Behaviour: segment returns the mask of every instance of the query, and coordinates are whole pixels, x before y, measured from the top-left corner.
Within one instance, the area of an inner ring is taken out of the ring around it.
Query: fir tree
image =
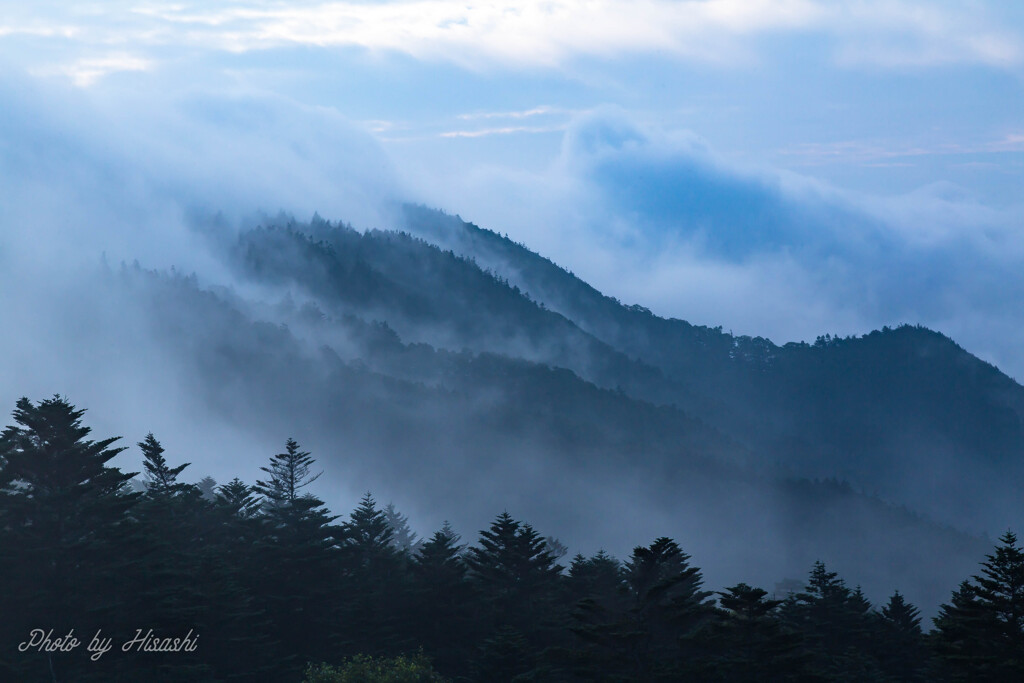
[[[246,484],[236,477],[226,484],[217,487],[215,494],[214,501],[217,505],[228,511],[232,517],[239,519],[251,519],[259,513],[260,503],[257,497],[255,488]]]
[[[320,499],[301,491],[320,476],[309,474],[314,460],[308,452],[302,452],[294,439],[287,439],[285,452],[272,456],[270,464],[260,469],[270,476],[257,482],[255,489],[262,497],[262,531],[257,560],[262,569],[252,590],[264,601],[267,616],[280,640],[278,656],[280,675],[296,673],[305,662],[323,660],[334,651],[336,644],[332,634],[338,619],[338,595],[340,530],[332,524],[337,516],[331,516]]]
[[[498,516],[489,529],[480,532],[479,545],[468,550],[466,558],[471,578],[494,605],[496,617],[517,628],[536,626],[540,616],[550,604],[562,567],[556,564],[543,538],[529,525],[515,520],[506,512]]]
[[[216,497],[216,493],[218,486],[216,481],[211,476],[205,476],[194,485],[199,489],[199,490],[203,497],[212,502]]]
[[[378,508],[372,495],[368,491],[343,526],[342,560],[348,589],[344,613],[343,645],[348,651],[374,655],[395,655],[410,645],[402,625],[407,612],[410,608],[407,597],[408,591],[407,556],[393,546],[394,532],[384,511]]]
[[[177,476],[191,463],[185,463],[171,469],[163,456],[165,448],[155,438],[153,434],[149,433],[142,442],[138,443],[144,457],[145,482],[147,491],[151,496],[160,497],[174,494],[185,490],[189,485],[177,483]]]
[[[566,668],[574,673],[574,680],[591,681],[621,680],[631,666],[624,660],[628,648],[623,637],[630,603],[621,563],[601,550],[589,559],[579,554],[572,559],[566,584],[567,600],[572,607],[565,627],[578,638],[561,656]]]
[[[702,677],[706,680],[736,683],[767,681],[805,681],[814,679],[807,671],[807,657],[802,648],[802,639],[798,634],[784,626],[778,616],[778,608],[784,601],[767,598],[767,591],[741,583],[718,593],[721,610],[720,617],[713,622],[701,639],[708,655],[708,665]]]
[[[489,639],[478,661],[490,660],[499,653],[485,648],[503,648],[514,643],[527,642],[531,655],[523,660],[538,664],[541,651],[555,643],[559,629],[556,609],[562,569],[551,555],[543,538],[529,524],[516,521],[505,511],[495,519],[488,530],[481,530],[477,546],[468,549],[466,556],[470,579],[483,600],[480,627]]]
[[[391,543],[394,548],[410,555],[415,555],[420,549],[423,544],[417,537],[410,527],[408,517],[397,510],[392,502],[384,508],[383,512],[393,533]]]
[[[592,599],[607,603],[621,599],[625,593],[626,587],[623,579],[621,563],[602,549],[592,557],[586,558],[580,554],[574,557],[569,568],[567,587],[569,599],[573,605],[584,599]]]
[[[851,591],[837,573],[828,571],[823,562],[818,561],[813,566],[805,591],[792,596],[784,603],[782,611],[785,622],[803,636],[806,646],[812,655],[811,666],[819,675],[844,680],[876,680],[883,675],[872,652],[871,633],[873,622],[870,605],[859,588]]]
[[[935,649],[952,681],[1024,681],[1024,552],[1017,544],[1017,536],[1008,530],[1000,539],[1000,543],[982,564],[982,572],[970,581],[965,581],[953,595],[951,603],[943,606],[934,621],[936,627]]]
[[[624,568],[624,576],[631,595],[630,619],[636,630],[637,636],[634,640],[635,674],[642,678],[649,676],[656,672],[660,675],[684,675],[694,649],[689,639],[712,615],[711,593],[702,589],[703,579],[699,569],[689,564],[689,558],[672,539],[660,537],[647,547],[637,546]]]
[[[205,562],[212,550],[207,532],[208,504],[194,485],[177,482],[177,477],[189,464],[169,467],[163,454],[166,450],[150,432],[138,445],[143,452],[146,477],[146,490],[136,510],[141,526],[142,544],[145,550],[140,579],[134,590],[138,603],[132,615],[157,633],[185,634],[190,631],[205,633],[204,651],[188,653],[157,653],[144,655],[147,667],[157,680],[181,682],[211,680],[213,673],[203,659],[204,654],[211,653],[221,645],[215,625],[219,625],[224,615],[206,611],[219,596],[211,595],[209,578],[225,570],[223,561]]]
[[[895,591],[886,605],[881,608],[877,625],[876,651],[881,668],[894,680],[913,682],[925,680],[928,663],[928,655],[922,630],[920,612],[915,606],[906,601],[899,591]]]
[[[255,487],[256,491],[264,497],[264,504],[270,513],[287,514],[309,508],[300,502],[302,498],[301,490],[319,478],[323,472],[310,475],[310,469],[314,461],[310,453],[300,451],[298,443],[294,439],[288,438],[285,452],[274,455],[269,466],[261,467],[261,470],[269,475],[266,481],[258,480]],[[320,500],[314,508],[324,504]]]
[[[584,598],[577,605],[573,630],[583,643],[575,653],[574,669],[580,680],[608,681],[682,679],[698,676],[696,636],[714,614],[709,592],[701,589],[703,580],[699,569],[689,564],[689,558],[672,539],[660,537],[649,546],[637,546],[622,570],[621,588],[616,593]],[[608,560],[603,559],[592,568],[607,573]],[[587,571],[582,562],[576,570]],[[607,577],[601,581],[612,585]]]
[[[84,413],[59,396],[34,404],[26,398],[18,399],[13,416],[15,423],[0,434],[0,529],[8,583],[0,598],[0,661],[10,662],[9,680],[32,680],[54,677],[94,681],[99,674],[86,658],[56,657],[42,653],[14,653],[14,648],[31,629],[43,624],[62,634],[74,628],[77,634],[103,627],[109,632],[126,631],[125,616],[133,597],[127,592],[124,577],[135,570],[132,559],[136,538],[129,512],[139,499],[127,484],[135,473],[125,473],[107,463],[124,449],[113,445],[119,437],[94,441],[87,439],[91,430],[80,422]]]
[[[463,546],[459,544],[460,538],[446,521],[442,528],[423,544],[411,564],[412,589],[410,599],[414,641],[434,655],[438,671],[453,677],[466,676],[470,673],[466,665],[472,654],[476,637],[474,619],[474,604],[476,597],[467,576],[468,569],[462,555]]]

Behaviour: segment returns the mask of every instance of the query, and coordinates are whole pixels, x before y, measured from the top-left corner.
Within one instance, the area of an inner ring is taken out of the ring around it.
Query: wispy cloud
[[[35,25],[0,25],[0,38],[11,36],[26,36],[72,38],[81,31],[76,27],[69,25],[55,25],[40,22]]]
[[[986,146],[988,151],[999,152],[1024,152],[1024,133],[1018,132],[1006,134],[1002,139],[990,143]]]
[[[895,160],[926,156],[969,155],[1003,153],[1018,153],[1024,151],[1024,134],[1010,133],[998,139],[969,143],[950,142],[912,145],[902,142],[848,140],[823,143],[803,143],[778,150],[779,155],[793,159],[802,165],[810,166],[832,163],[851,163],[876,166],[883,165],[907,165],[909,161],[900,162]]]
[[[129,54],[122,53],[90,58],[83,58],[68,64],[33,69],[32,73],[39,75],[47,75],[57,73],[65,75],[77,86],[84,88],[94,85],[99,79],[112,73],[134,71],[146,71],[153,66],[152,60]]]
[[[460,114],[457,118],[463,120],[494,119],[522,119],[540,116],[555,115],[567,115],[579,112],[574,110],[543,105],[528,109],[517,111],[504,111],[476,112]]]
[[[285,46],[352,47],[409,54],[415,58],[448,61],[473,70],[496,66],[555,68],[581,57],[607,58],[632,54],[656,54],[720,65],[745,65],[761,58],[759,35],[794,34],[825,36],[832,59],[844,64],[905,67],[977,62],[999,67],[1019,67],[1024,59],[1024,39],[1019,28],[1001,20],[999,6],[962,1],[923,6],[919,3],[878,0],[835,2],[820,0],[638,0],[628,3],[605,0],[489,0],[469,4],[443,0],[403,0],[379,3],[345,2],[263,2],[198,4],[153,2],[140,6],[113,4],[93,7],[88,13],[48,8],[9,26],[0,25],[0,37],[24,31],[41,36],[75,36],[84,43],[138,49],[145,46],[176,46],[241,53]]]
[[[456,130],[439,133],[439,137],[446,138],[475,138],[498,135],[522,134],[520,133],[534,134],[560,132],[565,130],[566,126],[563,125],[559,126],[512,126],[467,130]]]
[[[1012,30],[992,13],[993,6],[972,2],[937,2],[929,4],[917,2],[877,0],[873,2],[835,3],[828,26],[841,40],[837,52],[839,63],[866,64],[885,67],[930,66],[960,63],[981,63],[997,66],[1019,66],[1024,58],[1024,46],[1019,24]]]

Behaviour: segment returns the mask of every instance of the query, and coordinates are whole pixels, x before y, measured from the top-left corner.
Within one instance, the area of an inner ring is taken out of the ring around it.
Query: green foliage
[[[332,666],[327,664],[311,665],[306,668],[304,683],[444,683],[448,681],[433,669],[428,658],[421,651],[412,655],[400,655],[390,658],[376,658],[365,655],[358,655],[337,666]]]

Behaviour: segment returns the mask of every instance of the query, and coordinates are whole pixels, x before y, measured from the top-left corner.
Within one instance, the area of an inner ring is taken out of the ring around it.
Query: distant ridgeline
[[[897,591],[875,608],[859,587],[852,589],[822,561],[809,566],[806,580],[774,593],[741,582],[712,593],[685,548],[666,536],[635,547],[624,562],[602,552],[560,562],[566,547],[507,513],[499,514],[472,544],[464,544],[448,524],[421,541],[393,505],[381,510],[369,493],[343,522],[306,489],[318,476],[315,459],[292,439],[262,467],[263,477],[251,485],[236,479],[219,486],[207,478],[195,486],[179,480],[188,463],[178,464],[151,433],[142,442],[143,482],[108,463],[123,449],[115,438],[92,441],[81,411],[59,396],[36,403],[20,399],[0,444],[0,681],[303,681],[310,683],[448,681],[627,682],[666,681],[1024,681],[1024,551],[1009,531],[957,589],[948,593],[929,634],[923,634],[920,611]]]
[[[1018,492],[1024,477],[1024,388],[943,336],[920,327],[887,328],[858,338],[819,337],[813,345],[792,343],[779,347],[762,338],[740,337],[677,320],[659,318],[640,306],[624,306],[521,245],[453,217],[418,207],[404,207],[406,233],[372,231],[364,233],[316,218],[309,224],[276,224],[246,232],[231,252],[239,275],[255,282],[284,284],[301,295],[309,313],[329,318],[323,325],[369,321],[386,326],[387,344],[370,337],[356,353],[378,372],[403,379],[445,385],[446,379],[414,344],[427,343],[432,349],[486,353],[572,371],[578,379],[654,406],[672,406],[681,421],[702,423],[687,429],[694,438],[722,441],[703,453],[738,462],[759,472],[809,478],[836,478],[964,529],[997,531],[1024,511]],[[491,378],[504,385],[517,379]]]
[[[237,233],[212,225],[197,225],[235,279],[232,288],[209,286],[192,277],[122,267],[103,276],[112,296],[136,298],[143,312],[139,325],[158,344],[152,364],[175,369],[175,382],[206,415],[271,444],[292,433],[315,445],[328,467],[324,480],[339,488],[354,480],[461,528],[477,528],[500,507],[515,510],[589,553],[603,547],[623,557],[639,538],[675,537],[723,587],[745,581],[766,585],[800,576],[818,559],[835,568],[878,601],[897,587],[929,616],[976,564],[994,538],[1023,519],[1024,388],[938,333],[910,325],[846,339],[822,337],[813,344],[776,344],[656,316],[640,306],[624,306],[519,244],[440,212],[402,206],[398,231],[360,231],[315,217],[308,224],[281,217]]]

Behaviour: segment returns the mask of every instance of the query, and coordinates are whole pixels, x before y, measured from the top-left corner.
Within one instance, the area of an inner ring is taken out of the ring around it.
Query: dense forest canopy
[[[59,389],[90,405],[104,430],[116,433],[126,424],[145,425],[215,480],[262,480],[260,449],[293,433],[324,463],[324,475],[313,485],[323,498],[353,505],[365,489],[382,491],[414,520],[421,535],[448,519],[459,529],[481,528],[494,513],[494,502],[571,542],[570,552],[628,554],[638,538],[666,535],[682,541],[720,588],[744,581],[766,586],[799,579],[818,558],[856,582],[876,602],[896,586],[929,617],[995,538],[1020,519],[1022,387],[937,332],[909,325],[851,337],[824,335],[813,343],[783,345],[651,314],[613,300],[523,245],[439,212],[408,206],[396,208],[395,230],[361,230],[316,216],[304,223],[284,215],[235,224],[221,217],[194,219],[194,234],[218,268],[195,274],[111,262],[69,293],[66,314],[32,335],[34,354],[53,362],[15,367],[10,391],[44,395]],[[125,468],[140,469],[136,451],[115,460]]]
[[[654,315],[612,299],[522,245],[439,212],[406,206],[394,231],[362,231],[317,217],[304,224],[284,215],[234,227],[217,218],[195,220],[194,231],[224,272],[220,285],[196,274],[148,270],[138,264],[103,264],[61,322],[77,341],[71,349],[54,350],[50,379],[62,378],[106,409],[90,414],[112,433],[131,421],[156,434],[138,433],[138,451],[103,441],[75,448],[81,491],[18,472],[58,457],[29,437],[33,415],[62,410],[70,440],[82,438],[81,414],[62,399],[18,402],[5,464],[11,516],[9,546],[13,578],[32,586],[14,612],[38,603],[47,615],[76,609],[78,590],[43,530],[49,527],[88,580],[82,623],[127,625],[109,615],[148,615],[153,624],[194,622],[210,635],[246,622],[247,637],[224,644],[224,661],[194,664],[215,678],[252,647],[251,666],[299,672],[312,663],[311,676],[341,676],[336,667],[423,667],[457,678],[516,661],[586,677],[589,666],[628,679],[663,675],[586,659],[616,647],[634,648],[641,588],[628,577],[655,556],[678,568],[697,612],[672,618],[669,606],[650,608],[683,630],[647,643],[671,672],[686,648],[712,653],[706,642],[675,646],[677,637],[726,638],[729,599],[771,621],[765,638],[804,653],[781,665],[830,677],[847,666],[889,667],[873,644],[844,665],[796,640],[809,568],[834,576],[840,602],[873,621],[872,605],[925,620],[970,612],[984,583],[958,588],[999,536],[1020,521],[1024,388],[937,332],[913,325],[784,345]],[[473,634],[464,646],[401,630],[419,557],[442,563],[429,580],[451,586],[450,616],[418,613],[442,632],[450,628]],[[482,598],[476,577],[514,574],[536,564],[539,595],[526,600],[508,588]],[[114,574],[161,576],[201,572],[204,581],[186,590],[124,590]],[[503,544],[518,548],[513,569],[487,569],[478,551],[498,552]],[[921,642],[915,672],[964,646]],[[36,487],[55,494],[54,517],[29,523]],[[356,596],[338,595],[332,579],[372,566]],[[596,603],[569,588],[576,571],[605,587]],[[354,505],[367,489],[386,495],[390,508],[365,497],[347,521],[328,510]],[[306,540],[279,557],[272,546],[294,532]],[[145,491],[131,490],[121,470],[143,472]],[[284,588],[263,568],[299,572]],[[459,542],[455,530],[483,529],[478,542]],[[55,581],[36,586],[46,556]],[[341,619],[358,624],[359,635],[331,625]],[[266,443],[286,444],[267,464]],[[495,615],[530,608],[507,623]],[[80,508],[67,508],[71,493],[83,495]],[[105,381],[81,381],[104,367]],[[369,554],[355,561],[352,542]],[[112,514],[121,522],[93,527]],[[190,556],[189,543],[209,549]],[[189,470],[197,484],[178,481]],[[216,610],[201,600],[216,594]]]
[[[237,478],[208,490],[178,480],[190,465],[175,463],[152,432],[139,443],[145,474],[141,481],[109,464],[122,448],[116,438],[92,440],[80,409],[58,396],[37,402],[22,398],[0,440],[0,573],[3,582],[0,671],[9,680],[212,681],[531,681],[1013,681],[1024,675],[1024,554],[1013,532],[1005,533],[974,575],[964,579],[928,626],[899,590],[877,606],[821,561],[815,562],[801,585],[775,593],[742,582],[713,593],[696,561],[674,540],[664,536],[636,546],[624,561],[604,552],[563,558],[564,546],[504,511],[470,543],[446,525],[418,542],[405,516],[367,494],[346,518],[334,514],[306,488],[319,477],[316,458],[293,439],[262,468],[264,478],[250,485]]]

